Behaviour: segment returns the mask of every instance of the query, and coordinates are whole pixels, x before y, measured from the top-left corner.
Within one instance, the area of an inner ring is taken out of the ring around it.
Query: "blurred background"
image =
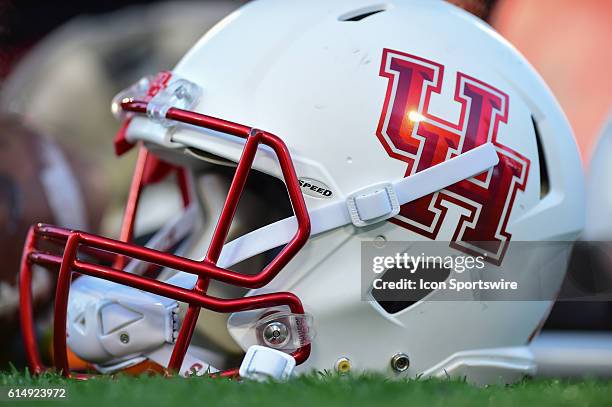
[[[65,1],[0,0],[0,254],[4,261],[0,268],[0,353],[0,368],[10,361],[20,366],[17,318],[18,298],[15,285],[19,259],[27,228],[32,222],[41,220],[116,237],[135,158],[133,154],[116,160],[112,140],[119,125],[110,112],[110,101],[115,94],[145,75],[172,68],[182,55],[213,25],[244,2],[236,0],[189,1],[113,0]],[[612,115],[612,56],[609,43],[612,39],[612,2],[601,0],[451,0],[489,23],[520,50],[542,75],[558,99],[573,126],[585,169],[592,174],[596,171],[590,165],[595,145],[602,151],[601,165],[605,165],[612,154],[612,135],[605,141],[598,141]],[[553,311],[546,328],[582,332],[612,330],[612,309],[607,302],[591,303],[559,303]],[[163,194],[166,205],[151,205],[147,212],[154,215],[148,223],[138,222],[137,232],[143,234],[153,231],[181,202],[176,192],[161,185],[142,198],[145,206]],[[51,297],[52,277],[40,275],[35,278],[34,296],[41,310],[48,309]],[[612,239],[612,219],[597,219],[599,226],[608,231],[597,238]],[[612,174],[597,178],[600,185],[612,185]],[[597,344],[612,350],[612,341]]]

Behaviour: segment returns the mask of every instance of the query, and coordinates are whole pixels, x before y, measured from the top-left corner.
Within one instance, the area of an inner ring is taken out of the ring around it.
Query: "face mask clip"
[[[307,313],[299,314],[284,312],[276,312],[258,321],[255,325],[255,330],[259,344],[279,350],[288,351],[293,351],[306,345],[311,343],[315,336],[314,323],[312,315]]]
[[[199,101],[203,90],[196,84],[169,72],[162,72],[155,76],[148,76],[144,77],[127,89],[122,91],[113,98],[111,109],[114,116],[121,120],[126,119],[126,113],[121,104],[136,100],[147,101],[146,113],[148,117],[166,127],[171,127],[177,122],[166,118],[166,114],[170,108],[176,108],[184,110],[193,110]]]
[[[148,117],[166,127],[170,127],[178,122],[166,119],[166,114],[170,108],[176,108],[184,110],[194,110],[195,106],[198,102],[202,92],[200,87],[194,83],[184,79],[178,78],[174,78],[169,81],[166,87],[159,90],[150,100],[147,106],[147,113]]]

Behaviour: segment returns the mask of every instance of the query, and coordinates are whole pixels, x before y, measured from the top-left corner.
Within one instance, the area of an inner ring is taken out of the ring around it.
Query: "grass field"
[[[461,381],[429,380],[390,381],[378,376],[341,377],[334,375],[315,375],[300,377],[285,383],[255,383],[203,378],[122,377],[118,378],[102,378],[81,382],[65,380],[55,375],[46,375],[35,379],[21,373],[0,373],[0,386],[4,392],[10,387],[53,387],[62,386],[67,389],[68,399],[59,401],[0,401],[0,405],[53,405],[104,406],[108,407],[131,404],[135,407],[146,406],[241,406],[291,406],[299,407],[348,406],[352,407],[369,406],[493,406],[497,407],[544,406],[612,406],[612,381],[602,381],[590,380],[575,382],[555,380],[527,380],[511,386],[492,386],[485,388],[477,388]],[[6,400],[6,396],[2,395],[1,400]]]

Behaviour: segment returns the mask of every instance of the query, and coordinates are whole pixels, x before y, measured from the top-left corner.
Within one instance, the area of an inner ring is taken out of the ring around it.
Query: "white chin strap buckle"
[[[265,381],[271,379],[280,381],[288,379],[291,375],[296,364],[295,359],[291,355],[268,347],[257,345],[253,345],[248,349],[239,369],[239,374],[242,378],[260,381]]]
[[[358,227],[362,227],[388,219],[398,214],[400,210],[400,205],[392,183],[384,183],[382,184],[374,185],[359,191],[348,196],[346,201],[352,223]]]

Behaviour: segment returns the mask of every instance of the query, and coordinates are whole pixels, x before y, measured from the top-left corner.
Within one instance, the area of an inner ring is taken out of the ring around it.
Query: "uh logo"
[[[506,94],[482,81],[459,72],[456,76],[455,99],[461,108],[458,124],[429,113],[429,104],[432,93],[440,94],[444,76],[444,66],[416,56],[384,48],[380,71],[380,75],[388,80],[386,95],[377,130],[377,136],[390,157],[403,161],[407,164],[405,177],[449,159],[487,142],[493,142],[499,157],[499,164],[488,171],[470,179],[464,180],[445,189],[402,206],[399,214],[389,221],[433,240],[437,237],[450,205],[457,205],[464,209],[454,230],[451,246],[472,255],[482,255],[490,263],[500,265],[512,235],[506,229],[517,191],[524,190],[527,180],[530,162],[520,154],[497,141],[498,128],[507,123],[509,98]]]

